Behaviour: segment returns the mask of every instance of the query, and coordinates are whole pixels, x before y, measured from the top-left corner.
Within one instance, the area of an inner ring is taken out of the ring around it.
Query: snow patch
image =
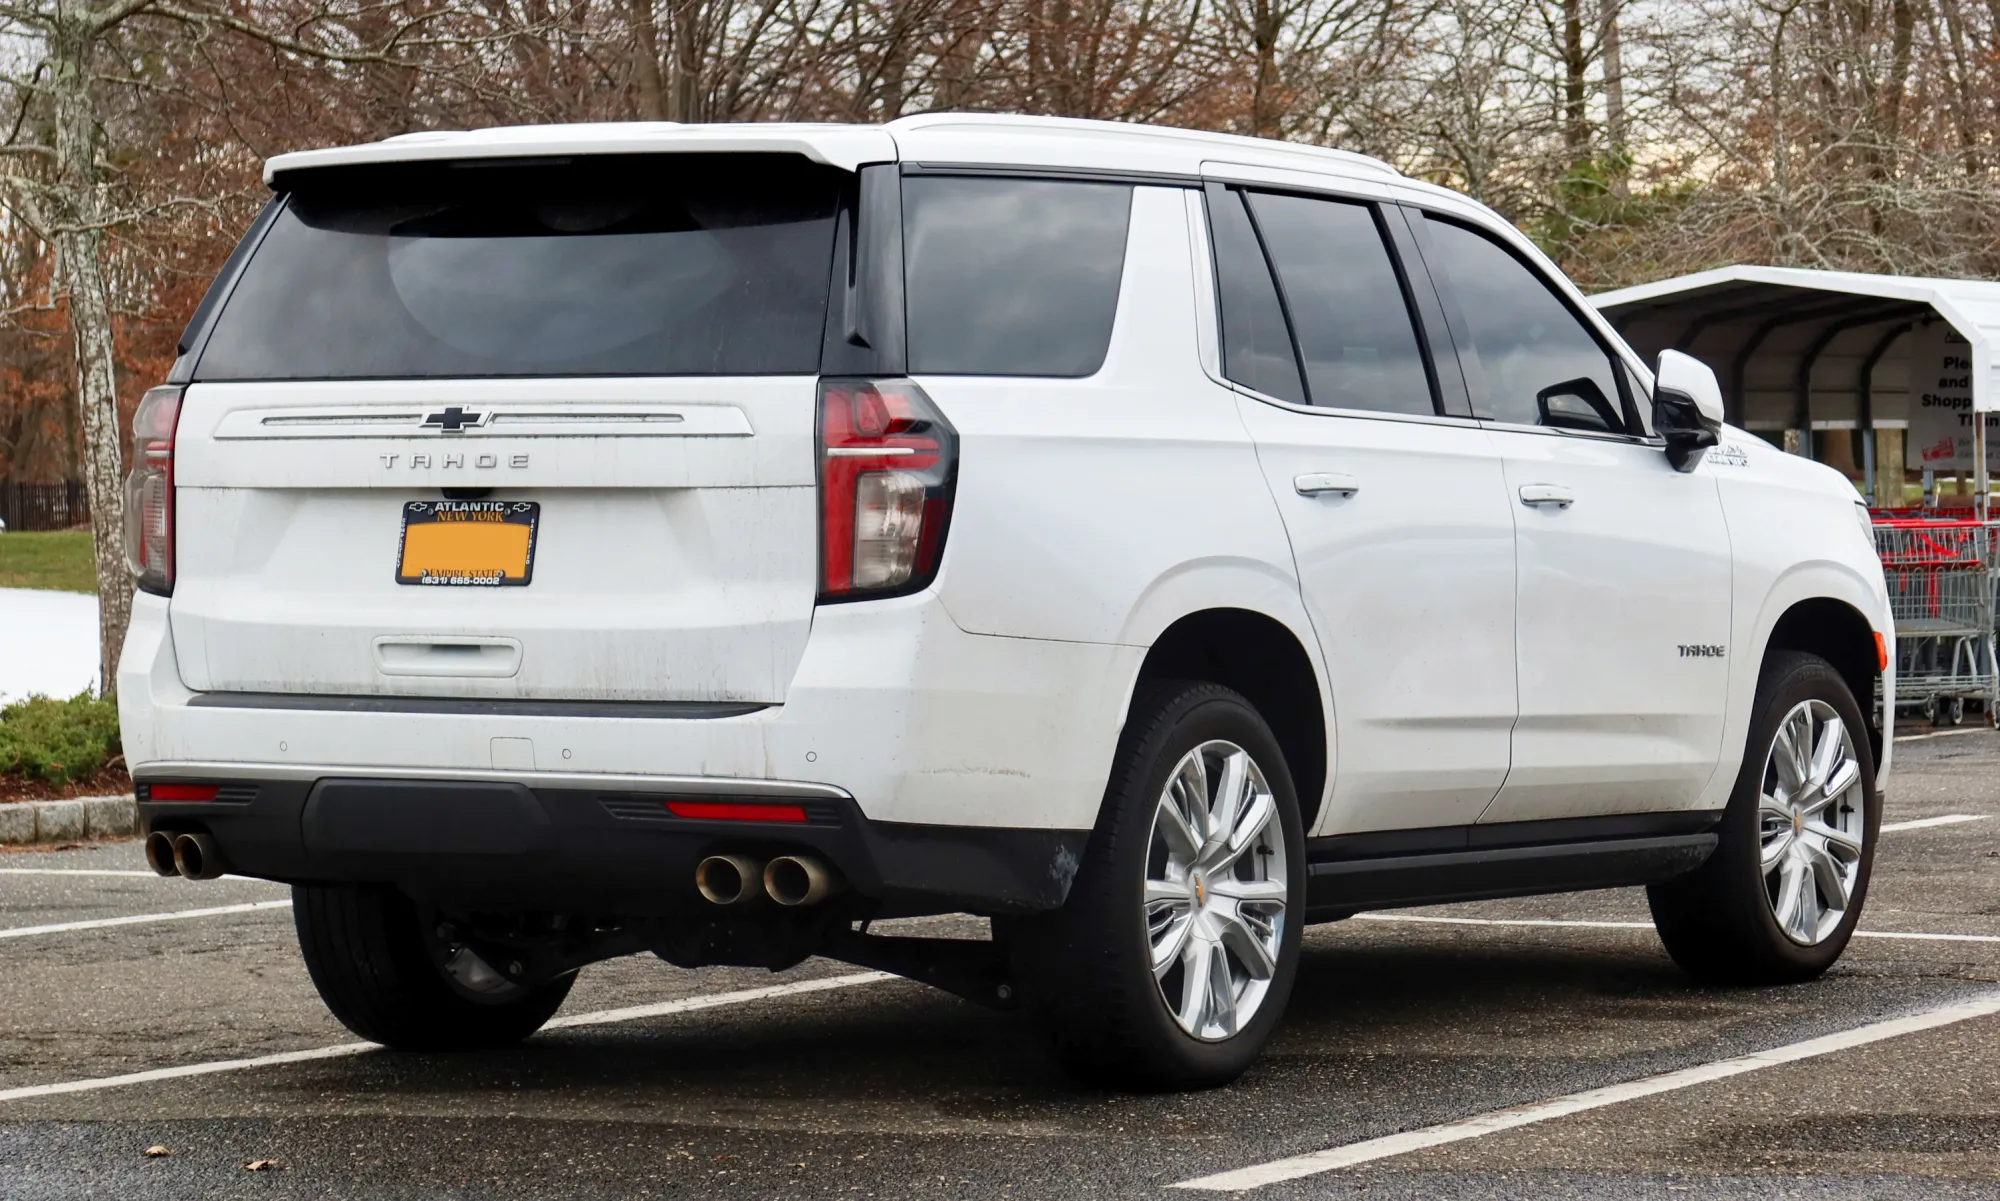
[[[37,693],[65,699],[98,684],[98,608],[95,596],[60,591],[0,588],[0,704],[16,701]]]

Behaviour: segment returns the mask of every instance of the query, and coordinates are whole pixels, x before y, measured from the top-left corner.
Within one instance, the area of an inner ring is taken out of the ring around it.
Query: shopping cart
[[[1992,725],[2000,673],[1996,673],[1995,624],[1996,531],[1974,520],[1899,516],[1876,519],[1874,529],[1896,627],[1897,708],[1919,710],[1936,725],[1959,724],[1970,706],[1984,713]]]

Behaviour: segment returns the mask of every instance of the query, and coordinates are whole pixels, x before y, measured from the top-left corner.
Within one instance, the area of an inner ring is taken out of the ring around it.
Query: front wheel
[[[465,947],[445,944],[425,929],[419,908],[392,887],[363,885],[298,885],[293,888],[295,926],[308,971],[325,1004],[342,1024],[364,1039],[407,1050],[470,1050],[508,1047],[532,1035],[557,1011],[571,989],[574,973],[536,985],[513,984]]]
[[[1854,932],[1865,898],[1881,814],[1871,750],[1861,712],[1844,679],[1822,658],[1783,650],[1768,656],[1757,692],[1745,761],[1720,825],[1718,849],[1700,869],[1648,889],[1656,929],[1672,958],[1699,981],[1722,984],[1780,984],[1815,978],[1836,961]]]
[[[1085,1078],[1121,1087],[1188,1088],[1223,1085],[1254,1061],[1280,1018],[1296,974],[1305,896],[1304,836],[1287,764],[1265,722],[1240,694],[1213,684],[1149,684],[1136,699],[1118,749],[1100,820],[1063,910],[1022,925],[1014,939],[1017,975],[1028,999],[1045,1019],[1068,1066]]]

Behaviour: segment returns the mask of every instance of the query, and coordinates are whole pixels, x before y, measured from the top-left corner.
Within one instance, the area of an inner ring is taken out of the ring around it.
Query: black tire
[[[1009,939],[1024,997],[1045,1023],[1067,1068],[1088,1082],[1119,1088],[1184,1089],[1218,1086],[1236,1078],[1256,1059],[1279,1021],[1296,976],[1305,899],[1304,842],[1294,787],[1282,753],[1264,720],[1242,696],[1219,685],[1176,681],[1145,685],[1136,696],[1118,746],[1103,807],[1065,906],[1051,915],[1012,925]],[[1230,742],[1250,753],[1276,803],[1275,829],[1283,840],[1287,895],[1268,984],[1255,1013],[1234,1035],[1207,1042],[1188,1033],[1177,1021],[1152,973],[1148,924],[1143,897],[1156,808],[1176,766],[1190,751],[1216,739]]]
[[[534,1033],[559,1009],[574,981],[573,973],[539,985],[510,989],[494,996],[475,998],[454,984],[440,968],[430,940],[425,937],[418,908],[392,886],[302,885],[293,888],[295,925],[306,966],[319,994],[335,1017],[359,1037],[394,1048],[425,1051],[494,1049],[514,1045]]]
[[[1797,652],[1775,650],[1766,657],[1758,686],[1744,761],[1718,830],[1719,846],[1698,870],[1649,888],[1648,897],[1656,928],[1672,959],[1697,981],[1717,985],[1769,985],[1801,982],[1821,975],[1839,958],[1859,921],[1866,895],[1882,813],[1867,725],[1846,681],[1822,658]],[[1816,944],[1797,942],[1780,928],[1761,864],[1762,834],[1759,805],[1772,743],[1780,723],[1795,706],[1814,699],[1831,707],[1849,732],[1861,777],[1863,839],[1845,911],[1837,926]]]

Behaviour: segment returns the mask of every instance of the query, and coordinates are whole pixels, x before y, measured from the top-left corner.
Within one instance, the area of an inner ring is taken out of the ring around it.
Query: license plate
[[[409,501],[404,504],[396,580],[398,584],[457,586],[526,586],[531,580],[539,511],[537,502],[467,501]]]

